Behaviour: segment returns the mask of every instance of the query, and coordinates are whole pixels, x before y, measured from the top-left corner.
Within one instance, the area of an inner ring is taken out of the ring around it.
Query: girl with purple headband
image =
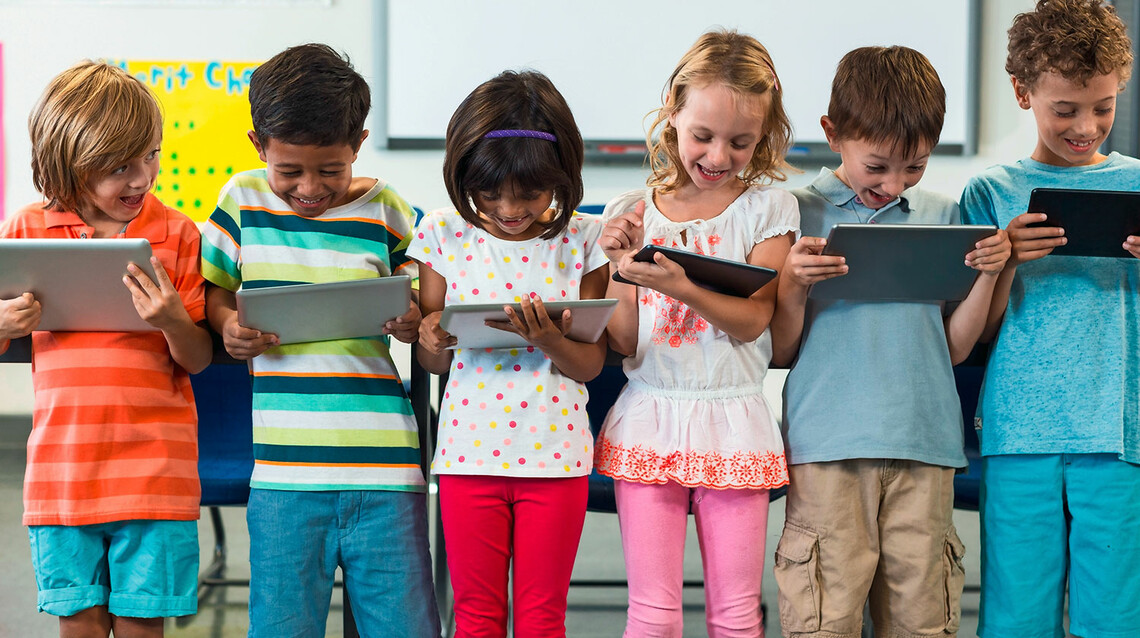
[[[442,520],[455,602],[456,636],[507,636],[508,578],[513,588],[513,631],[516,638],[564,636],[567,590],[584,522],[593,454],[584,383],[600,373],[607,342],[581,343],[565,337],[574,319],[568,309],[556,318],[548,315],[543,302],[603,298],[607,283],[606,257],[598,246],[600,220],[574,212],[582,197],[583,141],[567,104],[548,78],[537,72],[505,72],[474,89],[454,113],[447,129],[443,177],[456,210],[435,211],[422,220],[407,251],[420,265],[421,323],[418,358],[427,371],[450,375],[441,401],[437,450],[431,468],[439,477]],[[512,349],[454,348],[458,340],[439,326],[444,306],[481,303],[520,304],[521,313],[510,309],[499,327],[521,335],[529,345]]]

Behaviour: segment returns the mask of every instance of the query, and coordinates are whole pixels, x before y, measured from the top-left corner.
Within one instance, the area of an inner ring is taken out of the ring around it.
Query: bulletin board
[[[205,221],[215,208],[219,191],[234,172],[262,165],[246,134],[252,127],[248,97],[249,79],[258,62],[131,60],[108,60],[135,76],[152,90],[163,108],[164,120],[161,169],[154,192],[164,203],[181,211],[199,223]]]

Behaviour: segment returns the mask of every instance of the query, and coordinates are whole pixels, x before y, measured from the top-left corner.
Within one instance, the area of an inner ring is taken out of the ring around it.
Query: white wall
[[[329,5],[301,0],[247,1],[226,6],[207,1],[106,2],[8,0],[0,4],[0,40],[4,55],[5,205],[9,211],[39,198],[31,185],[26,117],[49,78],[82,58],[188,59],[265,60],[285,46],[320,40],[348,53],[359,72],[370,80],[374,78],[374,47],[383,45],[373,40],[373,4],[365,0],[330,0]],[[971,157],[934,157],[922,185],[957,197],[971,175],[994,163],[1010,161],[1029,154],[1035,143],[1033,119],[1016,106],[1004,69],[1006,32],[1014,14],[1032,9],[1033,0],[985,0],[982,13],[979,155]],[[355,167],[359,174],[384,176],[410,201],[429,210],[449,204],[441,180],[442,153],[435,151],[383,151],[366,144]],[[639,166],[591,165],[585,169],[586,203],[602,203],[622,191],[644,184],[647,171]],[[0,364],[0,413],[23,413],[31,410],[29,365]],[[790,177],[788,186],[805,185],[819,169],[806,166],[804,173]]]

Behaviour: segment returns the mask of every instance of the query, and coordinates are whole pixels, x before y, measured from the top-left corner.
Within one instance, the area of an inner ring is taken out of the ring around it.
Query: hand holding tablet
[[[749,297],[776,276],[776,271],[772,269],[662,246],[649,245],[642,248],[634,257],[634,261],[645,262],[652,262],[655,254],[659,253],[680,265],[689,279],[695,284],[718,293],[740,297]],[[615,272],[612,277],[614,281],[631,284],[635,283],[622,277],[619,272]]]

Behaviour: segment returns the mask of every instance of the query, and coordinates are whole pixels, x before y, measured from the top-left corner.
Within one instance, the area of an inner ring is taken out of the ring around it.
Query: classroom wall
[[[3,107],[5,176],[4,205],[7,211],[39,199],[31,183],[26,118],[41,90],[52,76],[82,58],[263,60],[289,45],[320,40],[348,53],[357,69],[371,81],[375,76],[375,49],[384,45],[373,40],[374,3],[364,0],[254,0],[226,5],[208,0],[130,1],[113,2],[9,0],[0,4],[0,44],[3,48]],[[1036,144],[1032,117],[1017,107],[1004,68],[1006,32],[1014,14],[1032,9],[1034,0],[985,0],[982,4],[979,154],[971,157],[933,157],[922,186],[957,197],[970,176],[992,164],[1027,156]],[[386,151],[366,142],[355,166],[356,173],[385,177],[411,202],[428,210],[449,205],[441,180],[442,153],[438,151]],[[643,185],[648,171],[637,165],[604,164],[585,167],[586,203],[602,203],[622,191]],[[31,412],[30,365],[0,363],[0,414]],[[804,172],[790,177],[787,186],[806,185],[819,170],[818,166],[803,166]],[[923,20],[921,12],[915,11],[914,20]]]

